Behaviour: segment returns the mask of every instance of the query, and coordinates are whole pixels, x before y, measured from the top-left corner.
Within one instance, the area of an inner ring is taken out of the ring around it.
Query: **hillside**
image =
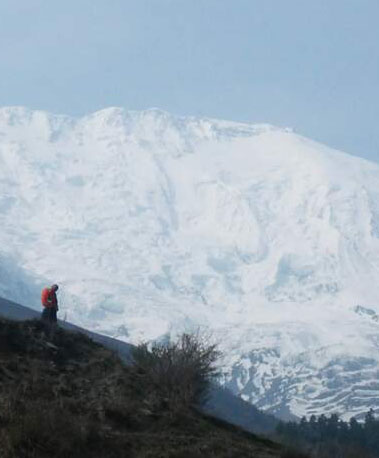
[[[158,110],[131,112],[114,107],[77,119],[16,107],[0,108],[0,296],[38,306],[41,286],[55,282],[61,284],[61,316],[82,327],[135,344],[141,340],[165,340],[184,330],[206,327],[221,343],[225,356],[224,384],[247,401],[284,418],[338,411],[345,418],[364,415],[371,407],[379,411],[378,352],[379,310],[379,165],[335,151],[285,129],[209,119],[177,117]]]
[[[274,432],[278,422],[276,418],[257,409],[256,407],[234,395],[227,389],[223,388],[216,384],[213,384],[209,394],[209,398],[207,402],[203,407],[204,412],[233,424],[241,427],[247,431],[266,435]],[[60,321],[59,324],[63,329],[84,334],[92,340],[97,343],[116,353],[119,358],[125,363],[129,365],[131,362],[131,352],[134,347],[128,343],[102,335],[74,325],[67,321]],[[40,313],[29,308],[0,297],[0,318],[3,318],[20,321],[31,320],[40,318]]]
[[[41,321],[11,321],[0,318],[0,448],[2,458],[81,457],[175,458],[184,457],[280,457],[282,452],[278,445],[191,409],[173,412],[154,400],[141,382],[137,371],[123,364],[114,353],[80,333],[58,329],[53,337],[48,337]]]

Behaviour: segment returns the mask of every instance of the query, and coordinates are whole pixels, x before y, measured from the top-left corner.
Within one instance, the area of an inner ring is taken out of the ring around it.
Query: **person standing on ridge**
[[[51,325],[57,323],[57,319],[58,303],[57,299],[56,292],[59,288],[57,284],[53,284],[51,287],[47,287],[42,290],[41,298],[42,306],[43,306],[42,319],[44,321]]]

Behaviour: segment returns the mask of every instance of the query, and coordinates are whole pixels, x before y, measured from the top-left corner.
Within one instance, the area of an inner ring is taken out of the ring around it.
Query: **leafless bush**
[[[218,376],[216,362],[220,355],[216,344],[210,342],[209,338],[199,332],[192,334],[186,333],[180,336],[177,341],[164,344],[154,344],[151,348],[145,343],[138,346],[133,352],[134,366],[138,381],[145,387],[151,387],[146,391],[151,393],[150,400],[151,405],[158,404],[159,406],[166,405],[169,410],[175,411],[201,404],[206,398],[210,383]]]

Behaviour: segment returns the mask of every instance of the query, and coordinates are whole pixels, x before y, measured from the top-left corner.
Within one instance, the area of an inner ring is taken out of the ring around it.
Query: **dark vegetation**
[[[221,420],[200,413],[196,407],[206,394],[208,385],[215,376],[214,362],[217,355],[217,349],[195,336],[184,336],[176,343],[165,346],[155,346],[150,352],[145,344],[134,351],[135,365],[127,366],[112,352],[84,335],[59,329],[50,337],[41,321],[16,322],[0,319],[0,458],[66,458],[111,458],[126,457],[130,458],[253,457],[275,457],[300,458],[299,454],[283,452],[280,446],[268,440],[246,432]]]
[[[277,432],[280,439],[286,443],[309,452],[311,457],[324,458],[375,458],[379,457],[379,419],[376,419],[372,410],[366,414],[364,422],[359,422],[353,418],[348,422],[342,421],[335,413],[328,417],[322,415],[319,417],[311,416],[308,421],[305,417],[298,423],[280,423],[277,428]]]
[[[147,343],[137,346],[132,353],[136,372],[139,376],[140,386],[145,392],[150,393],[151,402],[158,402],[172,412],[179,411],[188,406],[198,406],[203,404],[207,397],[211,383],[219,375],[215,365],[219,355],[216,345],[209,343],[205,337],[198,334],[184,334],[175,342],[169,342],[165,344],[155,344],[149,349]]]

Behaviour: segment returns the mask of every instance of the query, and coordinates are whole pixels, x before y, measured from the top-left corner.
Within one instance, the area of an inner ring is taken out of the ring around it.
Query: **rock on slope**
[[[75,323],[134,343],[142,339],[161,339],[179,331],[203,326],[211,328],[226,353],[224,383],[245,399],[282,416],[339,412],[346,417],[361,414],[371,407],[379,409],[378,354],[378,322],[372,318],[379,310],[379,284],[376,280],[379,267],[379,166],[330,149],[284,129],[205,119],[175,117],[155,109],[137,113],[111,107],[78,120],[20,108],[2,108],[0,118],[0,295],[15,300],[38,304],[39,288],[46,282],[58,281],[62,286],[62,313]]]

